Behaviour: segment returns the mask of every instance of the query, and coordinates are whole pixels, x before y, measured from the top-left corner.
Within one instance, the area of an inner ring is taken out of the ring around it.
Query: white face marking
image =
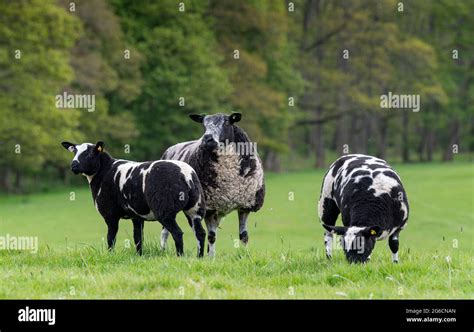
[[[222,130],[222,126],[224,122],[225,121],[223,117],[218,119],[213,119],[213,121],[204,119],[204,123],[206,130],[204,135],[211,135],[214,141],[218,143],[221,130]]]
[[[77,145],[75,146],[77,151],[73,159],[73,161],[76,161],[80,163],[79,159],[78,159],[80,155],[88,149],[88,147],[93,146],[93,144],[89,143],[82,143],[84,144]]]
[[[365,229],[365,227],[361,227],[353,226],[348,228],[344,236],[344,238],[345,250],[348,251],[352,249],[352,244],[356,237],[356,234],[360,232],[361,230]]]

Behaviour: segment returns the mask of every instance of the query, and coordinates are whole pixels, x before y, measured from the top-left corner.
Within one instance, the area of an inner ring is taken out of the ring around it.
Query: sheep
[[[247,222],[249,213],[258,211],[263,206],[265,193],[264,174],[261,161],[256,150],[256,144],[252,143],[246,133],[235,124],[241,120],[241,113],[234,113],[227,115],[219,113],[212,115],[201,115],[193,114],[189,116],[193,121],[203,124],[205,128],[205,133],[200,139],[177,144],[168,148],[161,157],[165,160],[181,160],[186,162],[194,168],[202,184],[206,201],[206,212],[205,221],[208,232],[208,256],[215,257],[215,250],[216,232],[222,218],[234,210],[238,210],[239,228],[239,237],[245,246],[248,242]],[[165,248],[168,232],[165,226],[162,231],[161,246]]]
[[[95,207],[104,219],[108,227],[107,240],[109,251],[114,247],[120,219],[132,219],[134,241],[138,255],[142,254],[143,231],[144,221],[157,220],[170,231],[175,242],[177,255],[181,256],[183,252],[183,233],[176,221],[176,216],[179,211],[183,211],[194,231],[198,244],[198,256],[203,256],[204,244],[206,234],[201,224],[206,209],[202,187],[196,174],[189,164],[178,161],[159,161],[137,162],[112,158],[104,149],[104,143],[99,141],[95,144],[88,143],[78,144],[67,142],[62,142],[62,146],[74,154],[71,165],[71,169],[74,174],[83,174],[88,179]]]
[[[324,178],[318,207],[319,217],[323,226],[326,230],[324,235],[327,258],[332,258],[332,242],[334,233],[342,236],[341,240],[347,260],[352,263],[365,262],[369,260],[376,241],[388,238],[388,242],[392,253],[392,261],[398,264],[399,233],[406,226],[409,213],[409,207],[407,197],[399,176],[384,160],[371,156],[359,154],[352,154],[340,157],[330,167]],[[335,226],[339,213],[341,213],[343,226]]]

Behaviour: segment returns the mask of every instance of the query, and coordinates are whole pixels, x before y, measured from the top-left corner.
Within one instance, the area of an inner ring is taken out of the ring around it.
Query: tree
[[[9,181],[12,171],[16,172],[16,188],[21,184],[21,175],[30,172],[39,172],[47,160],[54,161],[61,160],[65,157],[59,147],[58,137],[74,137],[79,117],[77,112],[55,108],[55,95],[60,93],[62,87],[72,80],[74,76],[70,63],[70,51],[81,32],[81,26],[79,21],[49,0],[22,0],[11,2],[0,2],[0,9],[0,100],[0,166],[2,187],[8,191],[14,189]]]
[[[182,9],[177,1],[170,0],[160,1],[156,3],[139,3],[128,0],[114,0],[112,3],[121,20],[128,42],[135,46],[144,58],[141,68],[144,83],[141,94],[130,106],[137,123],[139,135],[134,142],[134,156],[141,159],[158,159],[167,147],[181,141],[193,139],[199,136],[202,130],[188,119],[187,114],[194,113],[210,113],[222,111],[224,103],[231,89],[225,71],[219,67],[221,59],[215,52],[215,39],[205,14],[208,5],[208,1],[188,1]]]
[[[224,1],[211,1],[210,12],[214,19],[214,26],[219,44],[219,49],[224,59],[222,66],[230,73],[230,81],[233,87],[233,92],[230,98],[231,109],[244,113],[242,126],[248,131],[250,137],[258,143],[266,168],[270,170],[279,170],[279,154],[288,150],[288,131],[297,113],[297,107],[291,107],[290,98],[296,100],[301,93],[303,82],[301,76],[296,69],[296,46],[289,37],[290,26],[291,22],[287,8],[284,3],[267,0],[263,1]]]

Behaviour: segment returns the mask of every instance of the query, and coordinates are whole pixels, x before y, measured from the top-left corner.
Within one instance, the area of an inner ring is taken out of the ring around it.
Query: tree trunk
[[[384,117],[382,117],[379,121],[379,129],[380,127],[379,134],[379,138],[376,143],[377,149],[376,155],[379,158],[385,159],[386,153],[386,145],[388,129],[388,118]]]
[[[324,167],[325,165],[325,153],[324,149],[323,132],[323,125],[321,124],[317,124],[314,129],[313,134],[313,141],[315,145],[315,156],[316,158],[315,163],[315,167],[320,168]],[[320,108],[318,108],[316,112],[318,118],[319,117],[320,117],[322,112]]]
[[[430,162],[433,160],[434,143],[435,141],[434,133],[432,129],[428,129],[427,140],[427,146],[426,144],[427,152],[427,161]]]
[[[12,189],[11,180],[11,172],[10,168],[6,167],[0,171],[0,175],[1,191],[3,191],[6,193],[11,193],[13,188]]]
[[[22,191],[22,174],[20,170],[17,170],[15,173],[15,192],[17,193],[21,193]]]
[[[268,150],[268,152],[264,161],[264,166],[265,170],[271,171],[274,172],[279,172],[281,167],[280,166],[280,161],[278,157],[277,153],[271,150]]]
[[[426,128],[424,127],[419,127],[418,130],[421,134],[421,138],[419,143],[417,151],[418,153],[418,158],[420,162],[423,162],[425,160],[424,155],[426,143]]]
[[[454,144],[460,145],[459,144],[459,133],[460,125],[458,120],[457,119],[452,122],[451,121],[450,127],[449,142],[444,151],[442,158],[443,161],[451,161],[453,158],[453,150]]]
[[[405,110],[403,113],[402,120],[402,160],[405,164],[406,163],[410,162],[409,152],[410,152],[409,142],[408,138],[409,132],[408,128],[409,124],[409,118],[408,114]]]
[[[8,183],[7,176],[7,172],[6,168],[0,168],[0,191],[5,192],[7,192]]]

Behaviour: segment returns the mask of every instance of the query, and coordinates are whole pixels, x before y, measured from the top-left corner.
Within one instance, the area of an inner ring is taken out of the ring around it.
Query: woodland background
[[[12,193],[46,190],[73,181],[69,171],[70,155],[59,145],[62,140],[77,142],[103,140],[114,157],[138,160],[158,159],[167,147],[178,142],[198,138],[203,129],[186,117],[191,113],[242,112],[242,126],[257,143],[266,170],[277,172],[304,168],[325,167],[344,152],[372,154],[396,163],[471,160],[474,147],[474,1],[312,0],[287,1],[281,0],[184,0],[137,1],[127,0],[61,1],[43,0],[1,0],[0,5],[0,191]],[[95,111],[55,108],[55,96],[66,91],[72,94],[94,94],[96,99]],[[418,94],[421,100],[421,111],[380,108],[380,96],[389,92],[400,94]],[[349,59],[343,57],[344,49],[349,51]]]

